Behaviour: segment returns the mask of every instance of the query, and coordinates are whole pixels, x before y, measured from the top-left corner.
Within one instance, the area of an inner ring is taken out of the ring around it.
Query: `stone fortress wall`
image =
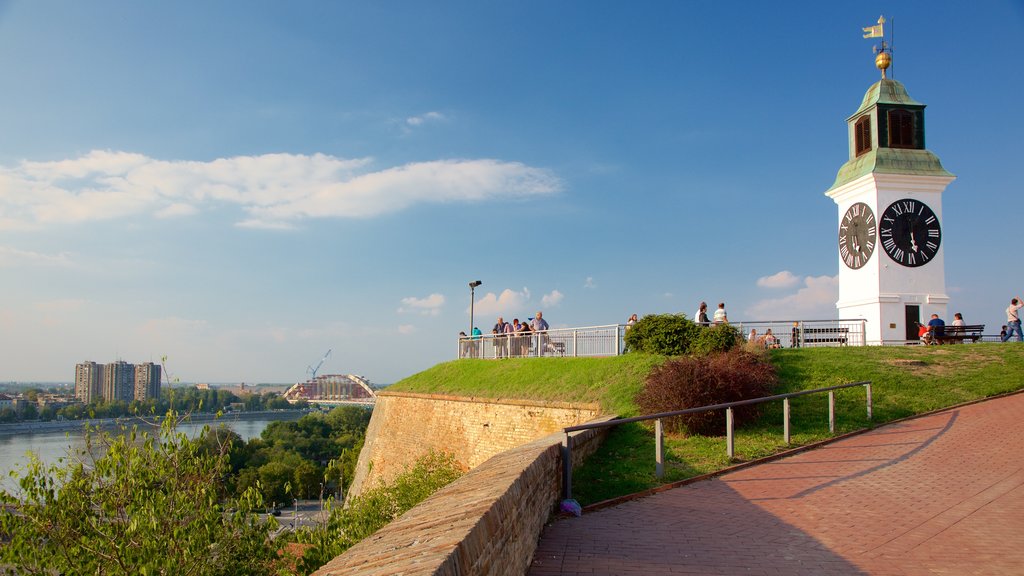
[[[431,450],[451,453],[464,469],[472,470],[495,455],[546,436],[563,428],[592,420],[598,416],[600,409],[596,404],[545,403],[519,400],[485,399],[383,391],[379,393],[347,499],[391,479]]]
[[[313,576],[394,576],[522,576],[527,573],[543,527],[560,500],[562,493],[562,432],[556,432],[545,437],[499,453],[473,469],[370,537],[360,542],[316,571]],[[577,466],[600,445],[607,433],[606,429],[574,432],[572,460]],[[421,430],[410,427],[406,431],[418,434]]]

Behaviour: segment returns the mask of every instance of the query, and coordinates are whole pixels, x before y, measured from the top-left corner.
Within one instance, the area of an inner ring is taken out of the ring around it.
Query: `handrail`
[[[565,439],[562,447],[563,453],[563,489],[564,499],[571,499],[572,464],[571,460],[572,440],[571,433],[586,430],[605,428],[642,421],[655,420],[655,447],[656,477],[662,477],[664,460],[662,419],[688,414],[726,409],[726,442],[727,454],[730,459],[734,457],[734,427],[733,408],[736,407],[780,400],[784,401],[784,441],[790,444],[790,412],[789,399],[796,397],[825,392],[829,393],[829,429],[832,434],[835,430],[835,390],[863,386],[866,390],[866,407],[868,420],[872,420],[872,381],[861,381],[845,384],[718,404],[619,419],[603,422],[576,425],[563,428]]]

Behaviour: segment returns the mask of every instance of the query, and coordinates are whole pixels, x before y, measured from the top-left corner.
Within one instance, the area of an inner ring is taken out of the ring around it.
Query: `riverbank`
[[[80,432],[86,427],[108,429],[137,425],[141,428],[156,428],[163,420],[163,416],[142,417],[134,416],[118,418],[52,421],[34,421],[0,424],[0,436],[23,434],[58,432]],[[257,420],[272,417],[276,420],[296,420],[309,413],[309,410],[268,410],[266,411],[236,412],[226,413],[219,417],[212,413],[193,413],[184,418],[183,423],[194,423]]]

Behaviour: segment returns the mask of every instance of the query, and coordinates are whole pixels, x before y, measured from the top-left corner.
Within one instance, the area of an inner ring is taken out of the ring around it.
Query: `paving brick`
[[[534,576],[581,574],[742,574],[758,575],[795,574],[949,575],[972,574],[1024,574],[1024,470],[1019,458],[1024,448],[1024,394],[1017,394],[885,426],[820,448],[570,519],[557,521],[544,530],[529,575]]]

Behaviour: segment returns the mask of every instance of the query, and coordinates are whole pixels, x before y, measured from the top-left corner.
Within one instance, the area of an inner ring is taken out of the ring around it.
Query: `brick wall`
[[[562,484],[561,443],[565,434],[556,433],[495,455],[370,537],[356,545],[315,572],[313,576],[391,576],[395,574],[449,576],[521,576],[526,574],[544,524],[561,498]],[[577,462],[595,450],[605,436],[604,432],[584,431],[574,435],[573,461]],[[407,426],[406,431],[415,432],[412,426]]]
[[[452,453],[463,469],[473,469],[495,455],[546,436],[563,428],[592,420],[599,414],[599,406],[590,404],[546,403],[515,400],[480,399],[383,391],[379,393],[348,497],[352,497],[384,481],[392,479],[430,450]]]

